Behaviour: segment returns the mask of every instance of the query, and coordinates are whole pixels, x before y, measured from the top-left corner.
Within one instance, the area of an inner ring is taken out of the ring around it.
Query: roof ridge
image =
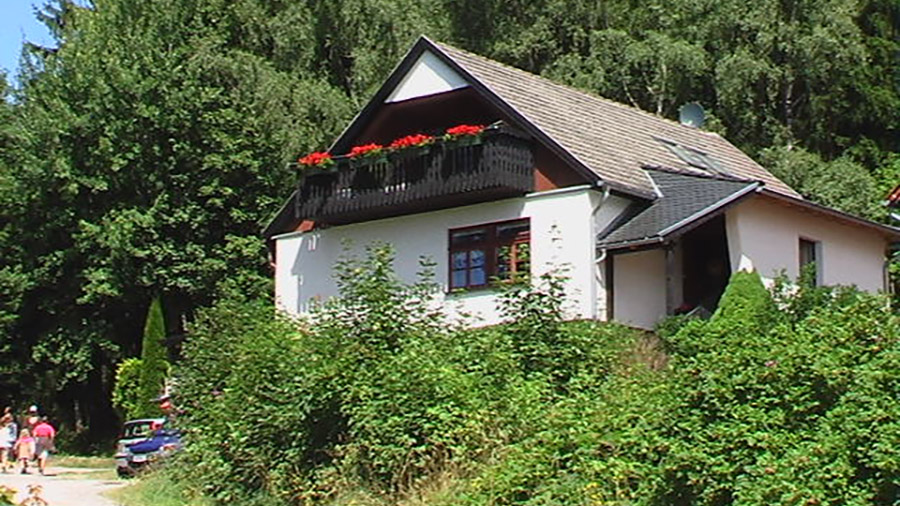
[[[447,49],[465,54],[465,55],[489,64],[500,66],[511,71],[536,78],[552,86],[576,92],[588,98],[602,102],[629,112],[636,112],[657,120],[661,120],[673,125],[695,132],[719,138],[723,137],[716,133],[685,125],[677,121],[640,108],[635,106],[622,103],[600,95],[592,91],[555,81],[540,74],[533,73],[523,69],[481,55],[444,43],[425,38],[440,49]]]

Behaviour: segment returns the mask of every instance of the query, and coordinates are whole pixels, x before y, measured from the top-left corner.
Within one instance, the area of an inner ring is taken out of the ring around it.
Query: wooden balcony
[[[531,143],[505,128],[485,131],[477,143],[461,141],[443,143],[439,142],[423,148],[413,148],[392,154],[380,159],[341,159],[329,170],[309,171],[300,179],[295,208],[297,218],[313,220],[324,224],[344,224],[464,205],[524,195],[534,189],[534,165]]]

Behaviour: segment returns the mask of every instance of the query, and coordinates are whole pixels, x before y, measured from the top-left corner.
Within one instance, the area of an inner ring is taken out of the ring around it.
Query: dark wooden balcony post
[[[676,307],[676,266],[675,247],[673,243],[668,243],[664,246],[665,262],[665,279],[666,315],[673,315]]]

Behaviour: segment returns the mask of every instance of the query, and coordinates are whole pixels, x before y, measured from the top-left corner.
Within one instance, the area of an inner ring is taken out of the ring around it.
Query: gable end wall
[[[820,281],[826,285],[855,285],[859,288],[871,292],[884,290],[884,267],[887,242],[879,233],[863,227],[852,225],[792,206],[779,203],[761,196],[756,196],[738,205],[726,214],[726,222],[730,259],[732,271],[756,269],[768,284],[783,270],[789,278],[794,279],[799,275],[799,238],[820,242]]]

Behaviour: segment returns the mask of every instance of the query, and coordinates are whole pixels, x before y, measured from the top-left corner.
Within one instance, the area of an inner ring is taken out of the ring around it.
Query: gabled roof
[[[670,141],[712,156],[727,171],[735,176],[763,181],[771,190],[798,197],[797,193],[721,136],[669,120],[656,115],[556,83],[549,80],[443,44],[430,43],[436,50],[440,51],[463,71],[508,104],[580,162],[607,182],[643,193],[653,191],[652,184],[642,167],[646,165],[666,166],[689,171],[696,170],[666,148],[664,141]]]
[[[694,173],[647,167],[645,174],[654,182],[662,196],[649,204],[636,202],[623,215],[620,219],[599,235],[598,247],[606,249],[618,249],[658,244],[679,235],[748,195],[762,186],[759,182],[716,176],[701,176]]]
[[[889,240],[900,240],[900,229],[861,218],[805,200],[773,191],[760,182],[719,175],[704,175],[661,167],[646,167],[646,173],[658,188],[660,197],[651,202],[636,201],[615,221],[598,235],[597,248],[615,250],[658,246],[665,242],[676,238],[698,226],[748,197],[757,195],[838,221],[851,226],[866,228],[880,234]]]
[[[562,85],[536,75],[421,37],[397,66],[375,95],[333,144],[329,151],[339,154],[346,152],[375,113],[391,95],[425,52],[431,53],[520,128],[545,146],[588,180],[604,183],[614,190],[633,196],[651,200],[658,196],[651,179],[642,167],[649,165],[672,167],[686,172],[707,173],[677,155],[673,146],[708,157],[718,167],[735,177],[761,181],[771,190],[796,198],[802,197],[722,137],[657,116],[653,114]],[[279,232],[289,223],[292,206],[286,204],[265,230],[266,237]]]
[[[683,125],[656,115],[553,82],[541,77],[462,50],[421,37],[397,67],[376,95],[332,146],[335,152],[345,152],[372,112],[380,107],[423,52],[429,51],[455,71],[484,97],[521,124],[517,125],[534,136],[575,167],[626,193],[651,198],[655,196],[653,184],[641,168],[646,165],[666,166],[689,171],[697,170],[674,154],[665,143],[674,143],[708,155],[734,176],[763,181],[772,190],[799,197],[797,193],[719,135]]]

